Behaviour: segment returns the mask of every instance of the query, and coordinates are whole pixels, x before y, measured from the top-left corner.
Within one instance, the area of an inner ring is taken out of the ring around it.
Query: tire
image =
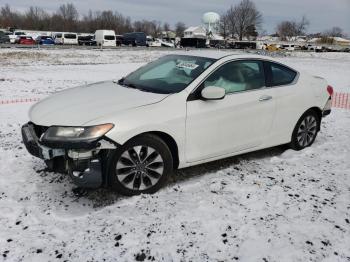
[[[108,171],[108,180],[111,187],[118,192],[123,195],[129,196],[143,194],[151,194],[157,192],[165,183],[173,170],[173,158],[170,150],[166,143],[156,135],[146,134],[137,137],[129,141],[118,149],[109,154],[107,161]]]
[[[290,145],[291,148],[298,151],[303,149],[312,145],[316,138],[319,130],[320,130],[320,122],[321,120],[318,114],[313,110],[307,110],[301,117],[298,121],[293,131],[291,140]]]

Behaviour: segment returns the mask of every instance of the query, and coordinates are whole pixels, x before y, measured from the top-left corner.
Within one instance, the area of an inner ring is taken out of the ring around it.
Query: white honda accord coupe
[[[142,67],[117,81],[106,81],[65,90],[49,97],[34,105],[29,112],[30,121],[22,127],[22,137],[27,149],[32,155],[44,159],[50,169],[67,172],[79,187],[110,187],[125,195],[156,192],[165,182],[174,169],[187,167],[227,157],[283,144],[289,144],[292,149],[300,150],[313,144],[319,130],[322,117],[329,114],[333,90],[323,78],[298,71],[271,58],[254,55],[231,54],[226,52],[193,51],[165,56]]]

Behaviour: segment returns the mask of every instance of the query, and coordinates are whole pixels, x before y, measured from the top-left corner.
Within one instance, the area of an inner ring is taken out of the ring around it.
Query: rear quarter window
[[[291,84],[295,79],[297,75],[297,72],[285,66],[276,63],[268,62],[267,70],[268,72],[268,78],[269,86],[278,86]]]

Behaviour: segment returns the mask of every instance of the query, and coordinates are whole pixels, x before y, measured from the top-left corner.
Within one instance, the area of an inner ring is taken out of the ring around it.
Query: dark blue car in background
[[[139,46],[146,46],[147,42],[146,41],[146,34],[143,32],[133,32],[131,33],[125,33],[123,36],[122,44],[124,45]]]
[[[39,36],[38,38],[37,36],[36,42],[41,45],[54,45],[55,43],[52,37],[48,36]]]

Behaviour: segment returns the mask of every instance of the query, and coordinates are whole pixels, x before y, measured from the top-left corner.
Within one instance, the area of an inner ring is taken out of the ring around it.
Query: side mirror
[[[226,93],[224,88],[220,87],[212,86],[207,86],[209,87],[205,87],[201,92],[201,95],[204,100],[220,100],[224,98]]]

